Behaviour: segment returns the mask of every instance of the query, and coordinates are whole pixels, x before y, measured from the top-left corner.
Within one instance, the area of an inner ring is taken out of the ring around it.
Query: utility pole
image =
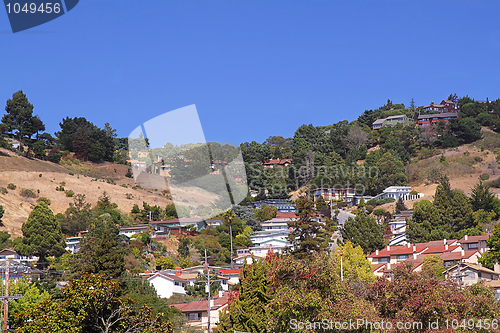
[[[343,254],[341,251],[340,255],[341,269],[341,281],[343,281]]]
[[[10,260],[6,259],[5,278],[5,296],[6,298],[4,300],[5,304],[4,309],[4,315],[3,322],[2,331],[6,331],[7,330],[8,322],[8,307],[9,287],[9,261]]]
[[[207,280],[206,289],[208,289],[208,298],[207,302],[208,304],[207,317],[208,321],[207,332],[210,333],[211,333],[210,320],[210,315],[211,307],[210,300],[211,296],[210,291],[210,273],[207,258],[207,249],[205,249],[205,264],[207,268]]]

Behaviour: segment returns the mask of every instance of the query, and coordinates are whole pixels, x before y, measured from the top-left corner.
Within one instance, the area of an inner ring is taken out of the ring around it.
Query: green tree
[[[123,243],[120,238],[119,234],[119,230],[115,223],[111,221],[109,214],[103,214],[102,216],[94,220],[91,224],[82,246],[76,257],[76,261],[72,268],[73,273],[83,273],[104,274],[109,277],[118,278],[124,271],[124,254]]]
[[[178,247],[178,252],[181,257],[185,258],[189,257],[189,251],[190,253],[189,246],[191,244],[191,240],[188,238],[186,237],[182,237],[177,240],[179,240]]]
[[[498,213],[500,207],[499,200],[495,198],[495,195],[490,191],[490,187],[485,184],[480,180],[474,187],[471,191],[470,203],[474,212],[478,211],[482,209],[483,211],[488,212],[492,211]]]
[[[288,237],[289,242],[293,244],[293,249],[292,253],[299,258],[305,258],[310,256],[314,252],[324,251],[327,247],[328,237],[327,233],[323,226],[323,224],[315,220],[315,213],[313,200],[309,198],[306,194],[302,194],[296,199],[297,219],[289,221],[288,225],[291,229],[290,233]]]
[[[422,271],[430,276],[439,280],[444,280],[444,270],[445,272],[444,262],[439,255],[433,254],[429,254],[424,257],[422,264]]]
[[[22,143],[28,146],[28,154],[30,149],[32,146],[31,137],[40,130],[44,130],[46,128],[37,116],[33,116],[33,105],[28,100],[26,95],[21,90],[15,93],[14,92],[12,99],[7,100],[7,104],[5,108],[6,114],[3,116],[2,121],[3,132],[14,134],[17,138],[20,144]]]
[[[397,201],[396,200],[395,213],[398,214],[402,212],[402,211],[407,210],[407,207],[406,207],[402,198],[403,197],[399,197]]]
[[[67,235],[76,235],[77,233],[88,229],[91,221],[91,204],[85,201],[86,194],[78,194],[73,197],[73,203],[70,203],[64,214],[62,218],[59,219],[59,223],[61,227],[62,232]]]
[[[342,256],[343,277],[347,281],[361,281],[367,283],[375,282],[375,276],[372,271],[372,267],[365,255],[361,246],[354,247],[351,241],[348,240],[345,245],[341,245],[332,252],[332,255],[336,263],[335,267],[339,276],[341,267],[340,262],[340,257]]]
[[[40,265],[44,267],[47,256],[61,256],[65,251],[65,242],[59,225],[56,221],[52,211],[45,202],[42,201],[36,205],[30,214],[27,221],[22,226],[23,239],[21,243],[16,244],[15,250],[21,255],[30,256],[38,256]]]
[[[495,263],[500,263],[500,223],[496,223],[493,232],[488,239],[487,242],[489,249],[486,253],[483,253],[483,255],[479,260],[484,266],[490,269],[493,269]]]
[[[208,298],[208,294],[206,291],[206,286],[207,278],[206,274],[200,274],[194,281],[193,285],[187,285],[185,288],[186,293],[188,296],[192,296],[204,298]],[[210,291],[211,295],[216,295],[221,289],[221,285],[216,275],[211,272],[211,278]]]
[[[404,165],[400,160],[395,159],[391,153],[387,152],[379,160],[376,165],[378,169],[378,176],[374,178],[376,192],[379,193],[383,190],[389,186],[402,186],[406,185],[407,181],[407,177],[405,172]]]
[[[264,222],[270,220],[275,217],[276,217],[277,213],[277,207],[272,205],[268,206],[268,205],[263,204],[261,208],[259,209],[254,209],[255,218],[260,222]]]
[[[218,327],[218,331],[222,333],[231,333],[235,331],[252,332],[268,332],[268,320],[271,316],[272,312],[269,310],[268,306],[273,296],[271,289],[271,282],[269,276],[271,273],[271,264],[273,260],[274,256],[269,256],[264,260],[254,260],[251,268],[245,263],[243,267],[240,271],[239,281],[239,288],[235,298],[230,304],[227,312],[221,312],[220,317],[220,321]]]
[[[0,205],[0,225],[3,225],[3,223],[2,219],[4,215],[5,211],[3,205]]]
[[[449,238],[449,235],[447,231],[447,227],[443,220],[442,214],[433,203],[427,200],[422,200],[414,204],[414,211],[412,217],[408,222],[406,234],[410,242],[415,243],[425,242],[447,238]]]
[[[346,222],[343,229],[341,231],[342,235],[345,240],[349,240],[356,246],[360,246],[367,255],[377,249],[381,249],[384,245],[383,235],[381,230],[374,218],[361,211],[356,215],[355,219],[349,218]]]
[[[132,299],[121,296],[122,291],[117,280],[107,279],[105,275],[84,274],[81,279],[73,280],[67,288],[63,289],[60,298],[52,298],[43,302],[36,306],[16,314],[15,324],[18,332],[25,333],[59,332],[90,333],[106,332],[111,333],[145,333],[162,332],[173,333],[173,327],[160,312],[155,315],[152,309],[146,305],[138,307]]]

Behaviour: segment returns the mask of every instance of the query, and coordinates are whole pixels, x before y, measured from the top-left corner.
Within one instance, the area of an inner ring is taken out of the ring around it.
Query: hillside
[[[106,162],[100,163],[85,162],[78,165],[64,166],[34,159],[28,159],[17,155],[8,150],[0,149],[0,187],[6,187],[10,183],[17,185],[15,190],[8,190],[8,194],[0,194],[0,204],[5,208],[5,213],[0,231],[7,231],[14,237],[21,236],[21,230],[22,224],[28,217],[34,204],[36,204],[36,199],[21,197],[20,192],[24,189],[31,189],[35,192],[39,192],[38,197],[48,197],[51,201],[51,208],[55,214],[64,212],[73,199],[61,191],[55,191],[63,183],[66,190],[72,190],[76,194],[81,193],[86,195],[86,201],[94,205],[105,190],[122,212],[129,213],[135,203],[142,207],[143,200],[152,205],[157,205],[163,208],[172,201],[166,198],[157,191],[139,188],[133,189],[135,185],[134,179],[125,177],[128,166]],[[207,199],[198,197],[197,204],[207,204]],[[186,197],[189,196],[192,202],[191,193],[185,192]],[[106,180],[113,181],[116,185],[106,182]],[[131,199],[126,198],[128,193],[132,195]]]

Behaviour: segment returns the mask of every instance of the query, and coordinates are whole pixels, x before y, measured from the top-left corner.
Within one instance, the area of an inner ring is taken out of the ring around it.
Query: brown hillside
[[[55,214],[64,212],[73,199],[66,196],[65,192],[55,190],[57,186],[63,185],[66,190],[72,190],[75,194],[81,193],[86,195],[86,201],[94,205],[103,192],[107,192],[113,202],[117,203],[118,207],[122,212],[129,213],[136,202],[141,207],[144,200],[151,205],[158,205],[163,208],[172,201],[164,197],[159,191],[144,189],[131,189],[135,184],[134,179],[125,177],[128,166],[109,163],[97,163],[87,162],[75,165],[60,165],[49,162],[21,157],[7,150],[0,149],[0,187],[6,187],[10,182],[17,186],[16,190],[11,190],[6,194],[0,194],[0,205],[4,205],[5,213],[0,230],[8,231],[14,237],[20,236],[22,224],[28,217],[32,208],[36,203],[36,199],[25,198],[19,195],[22,189],[31,189],[41,197],[48,197],[51,201],[51,208]],[[179,199],[183,199],[183,194],[192,201],[192,193],[187,190],[179,195]],[[196,199],[196,204],[208,204],[208,199],[204,197]],[[132,194],[133,199],[127,199],[126,193]],[[107,183],[106,180],[115,181],[116,185]]]

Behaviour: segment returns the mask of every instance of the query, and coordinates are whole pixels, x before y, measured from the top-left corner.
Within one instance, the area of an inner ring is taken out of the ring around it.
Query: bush
[[[15,190],[17,187],[15,184],[11,183],[10,182],[7,186],[8,189]]]
[[[31,198],[36,198],[37,196],[37,195],[33,190],[29,189],[23,189],[20,193],[20,194],[22,197]]]
[[[7,194],[8,192],[7,188],[3,187],[0,187],[0,194]]]
[[[481,174],[479,178],[484,181],[489,179],[489,175],[486,173],[482,173],[484,174]]]
[[[37,199],[37,203],[44,202],[48,205],[52,204],[51,203],[51,200],[45,197],[41,197]]]
[[[386,204],[387,203],[391,203],[395,201],[395,198],[389,198],[391,197],[387,198],[386,198],[378,200],[377,204],[380,205]]]
[[[40,177],[44,176],[40,173],[39,176]]]
[[[443,155],[441,155],[440,160],[441,163],[445,162],[446,160],[445,156]]]
[[[107,180],[105,181],[109,184],[116,185],[116,182],[115,182],[111,180]]]
[[[132,194],[130,193],[126,193],[125,195],[127,199],[133,199],[134,198]]]
[[[129,168],[126,174],[124,175],[129,178],[133,178],[133,175],[132,170],[133,169]]]
[[[125,184],[122,184],[121,187],[127,188],[129,187]]]
[[[70,172],[69,175],[73,176],[75,174],[72,172]]]
[[[74,191],[70,190],[66,191],[66,196],[69,197],[73,197],[74,195]]]
[[[55,163],[59,163],[61,160],[62,154],[60,153],[50,153],[48,157],[49,161]]]
[[[478,162],[477,163],[484,161],[483,160],[480,156],[475,156],[474,158],[474,162]]]
[[[56,191],[65,191],[65,188],[61,185],[57,187],[56,186]]]

